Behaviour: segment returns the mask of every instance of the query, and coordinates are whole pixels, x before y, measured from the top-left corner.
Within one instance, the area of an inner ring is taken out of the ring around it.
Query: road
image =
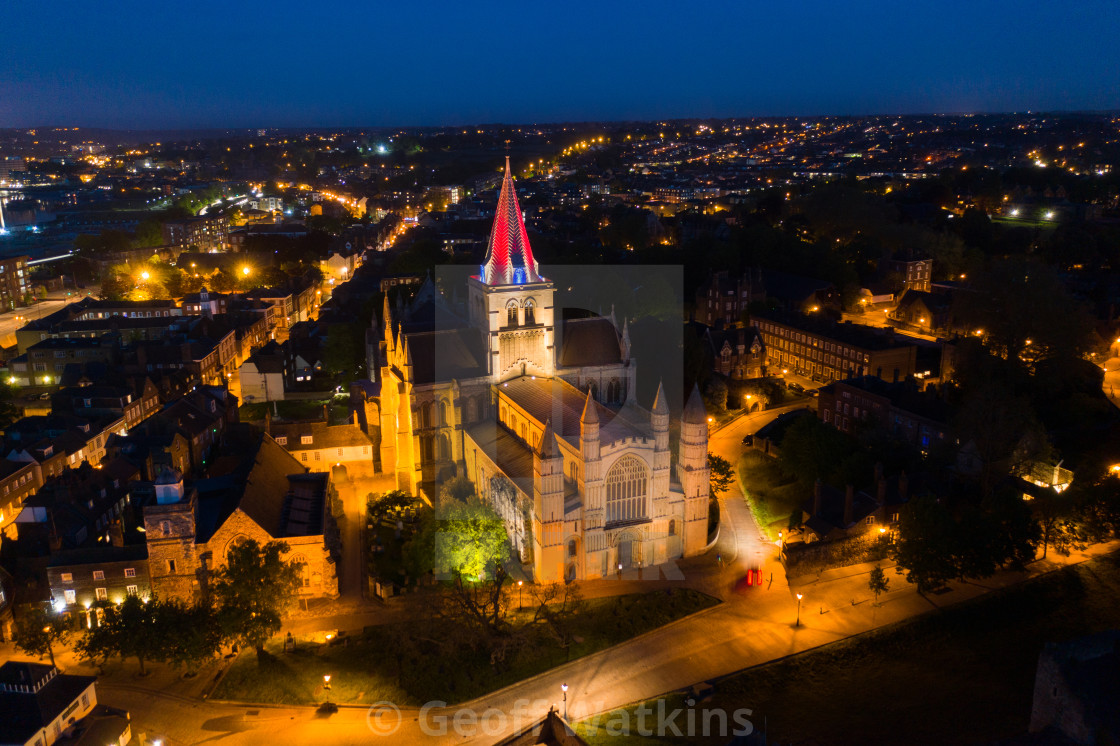
[[[46,299],[29,307],[23,307],[8,311],[0,314],[0,346],[7,348],[16,345],[15,331],[30,321],[44,317],[62,308],[68,304],[79,301],[86,297],[85,291],[79,294],[76,290],[72,296],[68,296],[63,292],[55,292],[48,295]]]

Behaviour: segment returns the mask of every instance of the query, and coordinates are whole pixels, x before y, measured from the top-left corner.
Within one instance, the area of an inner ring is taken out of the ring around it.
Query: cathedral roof
[[[600,439],[604,444],[627,438],[649,437],[648,421],[641,419],[641,413],[624,410],[617,411],[589,399],[586,394],[562,379],[551,379],[542,377],[522,376],[503,383],[498,388],[499,395],[507,398],[522,409],[530,418],[541,426],[550,420],[553,431],[570,445],[579,448],[582,422],[585,413],[599,424]]]
[[[507,155],[505,173],[488,244],[485,262],[482,268],[482,281],[489,285],[506,285],[539,282],[538,266],[533,256],[517,198]]]
[[[619,364],[623,361],[621,340],[616,326],[609,318],[601,317],[569,319],[563,322],[561,337],[560,366],[565,367],[577,367]]]

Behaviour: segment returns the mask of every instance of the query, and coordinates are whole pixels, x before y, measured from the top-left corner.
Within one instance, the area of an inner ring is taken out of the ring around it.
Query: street
[[[47,295],[46,299],[28,307],[20,307],[10,311],[0,313],[0,347],[8,348],[16,344],[15,332],[29,322],[51,314],[69,304],[81,300],[87,296],[85,292],[72,291],[73,295],[68,296],[65,291],[56,291]]]

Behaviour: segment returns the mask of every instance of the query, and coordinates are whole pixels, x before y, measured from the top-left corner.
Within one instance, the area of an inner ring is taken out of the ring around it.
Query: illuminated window
[[[136,576],[135,568],[125,568],[124,572],[125,578],[132,578]]]
[[[607,514],[606,519],[608,523],[641,519],[646,517],[646,498],[648,483],[648,470],[644,463],[632,456],[624,456],[614,463],[606,477],[606,498]]]
[[[64,597],[67,604],[74,604],[76,601],[76,592],[73,590],[64,590]]]
[[[61,573],[61,581],[67,583],[72,582],[72,573]]]
[[[104,580],[104,572],[99,570],[93,572],[93,580]]]
[[[103,587],[99,587],[95,589],[95,591],[97,600],[107,600],[107,589]]]

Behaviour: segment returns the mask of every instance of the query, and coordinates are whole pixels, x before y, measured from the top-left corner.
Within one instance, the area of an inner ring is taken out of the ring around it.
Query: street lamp
[[[561,687],[563,694],[564,718],[566,721],[568,718],[567,701],[567,697],[568,685],[564,682]]]
[[[332,676],[326,673],[323,677],[324,683],[324,690],[330,690],[331,688],[330,681]]]
[[[797,619],[794,627],[799,627],[800,623],[799,618],[800,620],[800,611],[801,601],[803,597],[801,593],[797,593],[796,596],[798,601],[797,614]]]
[[[250,267],[246,266],[245,265],[242,269],[242,273],[244,276],[248,276],[251,272]]]
[[[517,583],[519,592],[519,607],[518,605],[519,610],[523,608],[522,599],[522,591],[523,581],[519,579]]]

